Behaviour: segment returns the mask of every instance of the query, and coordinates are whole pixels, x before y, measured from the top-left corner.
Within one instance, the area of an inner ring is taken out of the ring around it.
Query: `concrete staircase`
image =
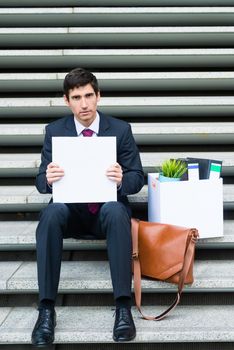
[[[119,349],[179,349],[183,350],[232,349],[234,340],[234,121],[234,0],[98,0],[40,0],[39,5],[32,0],[0,0],[0,211],[0,349],[29,349],[31,333],[36,319],[37,287],[35,249],[35,233],[39,211],[49,202],[50,195],[40,195],[34,187],[34,178],[39,166],[45,124],[68,113],[62,98],[62,82],[66,72],[75,67],[82,66],[95,72],[99,80],[102,92],[100,110],[128,121],[132,125],[133,133],[140,150],[145,173],[157,171],[162,161],[170,157],[193,156],[223,160],[224,196],[224,237],[198,241],[195,268],[195,283],[191,286],[186,286],[181,304],[170,317],[161,322],[146,322],[133,310],[138,332],[135,341],[129,344],[118,344]],[[82,349],[87,350],[111,349],[116,347],[112,340],[113,314],[113,304],[105,241],[76,240],[68,239],[64,241],[64,252],[57,306],[58,320],[54,350]],[[159,313],[172,299],[176,289],[173,285],[155,281],[143,280],[143,302],[146,312]],[[135,216],[147,220],[147,182],[141,192],[129,197]]]

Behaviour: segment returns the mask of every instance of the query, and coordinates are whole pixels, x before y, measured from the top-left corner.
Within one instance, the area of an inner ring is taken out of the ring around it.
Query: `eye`
[[[90,93],[85,96],[88,98],[94,97],[92,96],[95,94],[92,93]]]
[[[80,100],[80,96],[73,96],[72,99],[76,101]]]

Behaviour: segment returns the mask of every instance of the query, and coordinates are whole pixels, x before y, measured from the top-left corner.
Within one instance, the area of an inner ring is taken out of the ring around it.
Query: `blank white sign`
[[[63,178],[53,184],[53,201],[63,203],[85,203],[98,202],[117,201],[117,187],[115,182],[107,178],[106,173],[107,168],[108,168],[116,162],[116,137],[52,137],[52,158],[54,162],[64,169],[65,174]]]

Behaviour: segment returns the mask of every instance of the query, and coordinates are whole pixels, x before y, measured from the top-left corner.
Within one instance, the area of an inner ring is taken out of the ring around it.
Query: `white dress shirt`
[[[96,112],[96,117],[95,119],[89,127],[87,128],[78,121],[74,115],[74,120],[77,133],[78,137],[84,137],[82,133],[83,130],[85,129],[89,129],[93,131],[94,132],[92,136],[97,136],[99,131],[99,129],[100,117],[98,112]]]

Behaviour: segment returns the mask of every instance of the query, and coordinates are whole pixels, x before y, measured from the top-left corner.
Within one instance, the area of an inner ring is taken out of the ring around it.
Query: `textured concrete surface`
[[[138,34],[142,33],[145,34],[149,34],[169,33],[172,35],[178,33],[184,34],[201,33],[203,34],[208,33],[218,34],[219,33],[227,33],[232,34],[234,30],[234,26],[214,26],[210,27],[202,26],[197,26],[185,27],[187,26],[179,27],[152,27],[104,27],[98,28],[94,27],[87,27],[83,28],[75,27],[64,27],[56,28],[52,27],[48,28],[12,28],[1,28],[0,37],[6,35],[16,34],[17,35],[30,34],[34,35],[41,34],[69,34],[67,33],[76,34],[113,34],[117,33],[126,34]],[[46,42],[46,37],[44,42]]]
[[[0,186],[0,204],[41,204],[48,203],[51,196],[50,194],[40,194],[34,186]],[[147,185],[145,185],[140,192],[134,195],[128,196],[130,202],[135,202],[146,203],[148,194],[147,193]],[[234,202],[234,184],[226,184],[223,186],[224,194],[224,203]]]
[[[199,106],[206,105],[210,106],[227,105],[234,106],[234,101],[232,97],[233,96],[175,96],[146,97],[104,97],[100,100],[99,105],[100,107],[109,106],[168,106]],[[49,98],[45,97],[43,98],[39,98],[7,98],[1,99],[0,104],[1,109],[2,108],[33,107],[65,107],[64,98]],[[224,125],[229,123],[223,123]]]
[[[151,167],[151,168],[160,166],[165,159],[174,158],[182,158],[191,157],[211,159],[218,159],[223,161],[223,167],[234,167],[234,152],[166,152],[162,153],[158,152],[141,152],[140,154],[142,162],[143,167]],[[0,154],[0,169],[10,168],[14,169],[21,168],[38,168],[40,164],[40,154],[26,153],[19,154]]]
[[[234,309],[229,306],[178,306],[167,318],[162,321],[157,322],[151,321],[146,321],[140,318],[137,310],[133,307],[133,315],[137,330],[137,336],[134,342],[145,342],[149,343],[170,342],[174,343],[179,342],[234,342],[234,329],[231,321],[234,317]],[[57,307],[57,325],[55,335],[55,343],[112,343],[112,332],[114,320],[113,315],[113,311],[111,307]],[[1,344],[18,343],[30,343],[31,333],[37,318],[37,310],[25,307],[23,308],[17,307],[12,309],[8,316],[0,328],[0,340]],[[165,306],[151,308],[153,307],[144,307],[145,313],[152,314],[157,314],[164,310]]]
[[[106,80],[104,81],[113,80],[139,80],[149,80],[147,81],[156,80],[179,80],[183,79],[188,80],[193,79],[198,80],[211,79],[211,80],[219,78],[218,79],[232,80],[234,77],[234,72],[224,72],[226,71],[218,72],[217,71],[211,72],[204,72],[200,71],[196,72],[188,72],[138,72],[107,72],[109,73],[101,72],[96,72],[95,74],[99,81]],[[44,81],[53,80],[60,80],[62,81],[67,73],[62,73],[7,73],[0,73],[0,81],[29,80],[33,83],[38,80],[46,80]]]
[[[26,154],[0,154],[0,169],[9,168],[38,168],[40,164],[40,154],[30,154],[24,153]]]
[[[181,59],[184,56],[194,56],[203,55],[207,56],[220,55],[228,56],[234,54],[234,49],[230,48],[216,48],[212,49],[200,48],[194,49],[118,49],[120,50],[111,49],[107,51],[103,49],[92,49],[88,50],[84,49],[65,49],[37,50],[16,50],[18,49],[10,50],[0,50],[0,57],[12,57],[19,58],[16,56],[28,56],[26,57],[35,56],[43,56],[47,57],[52,56],[89,56],[102,56],[106,57],[113,56],[113,57],[128,56],[130,55],[131,57],[138,56],[148,57],[151,56],[171,56],[171,63],[175,59],[174,55],[175,56],[179,55]]]
[[[93,291],[100,292],[111,292],[112,290],[108,261],[63,261],[61,271],[61,277],[59,286],[60,292],[88,293]],[[231,260],[195,260],[194,274],[195,280],[192,285],[186,285],[185,290],[196,292],[201,291],[234,291],[234,262]],[[36,262],[0,262],[0,274],[1,278],[0,287],[2,291],[15,292],[21,293],[26,291],[37,292],[37,283]],[[176,285],[169,283],[142,278],[142,288],[145,292],[176,290]]]
[[[20,135],[24,136],[29,135],[43,135],[44,133],[45,124],[23,124],[19,125],[15,124],[4,124],[0,125],[0,134],[3,136],[13,135],[12,136]]]
[[[7,284],[9,280],[14,274],[17,271],[21,264],[21,262],[7,261],[9,262],[0,262],[0,271],[1,269],[0,278],[0,289],[2,290],[7,289]]]
[[[135,14],[140,13],[176,13],[182,13],[186,14],[191,13],[234,13],[234,8],[230,6],[228,7],[194,7],[196,6],[190,7],[143,7],[143,6],[139,8],[137,7],[102,7],[103,8],[94,7],[82,8],[78,7],[48,8],[3,8],[0,10],[0,14],[39,14],[62,13],[85,13],[89,14],[94,13],[94,14],[103,13],[107,15],[111,13],[121,13],[119,14],[131,13]]]
[[[221,138],[223,134],[228,135],[232,135],[234,132],[234,123],[230,122],[210,123],[206,122],[202,123],[195,122],[191,124],[192,123],[168,123],[164,122],[157,125],[154,123],[131,123],[132,129],[134,135],[145,135],[145,137],[152,135],[160,135],[189,134],[194,135],[199,134],[220,135]],[[21,135],[25,137],[33,135],[44,135],[45,124],[35,124],[37,125],[29,124],[6,124],[0,126],[0,131],[1,135],[6,136],[4,135],[14,136]],[[234,99],[230,98],[233,104],[234,104]],[[63,103],[61,100],[61,106]],[[143,103],[143,100],[140,102]],[[166,104],[166,101],[163,102]]]
[[[38,222],[36,221],[2,221],[0,224],[0,249],[4,249],[4,247],[11,247],[17,250],[17,245],[20,245],[21,250],[23,245],[26,250],[28,246],[35,248],[35,232]],[[224,220],[224,236],[215,238],[204,239],[200,239],[196,245],[202,248],[212,245],[217,247],[222,247],[225,245],[229,245],[229,246],[234,244],[234,220]],[[86,248],[93,250],[106,249],[106,244],[105,240],[88,240],[64,239],[63,246],[64,244],[64,248],[69,247],[69,249],[77,249],[81,250]]]
[[[10,307],[1,307],[0,310],[0,327],[1,327],[9,313],[10,313],[11,309]]]

